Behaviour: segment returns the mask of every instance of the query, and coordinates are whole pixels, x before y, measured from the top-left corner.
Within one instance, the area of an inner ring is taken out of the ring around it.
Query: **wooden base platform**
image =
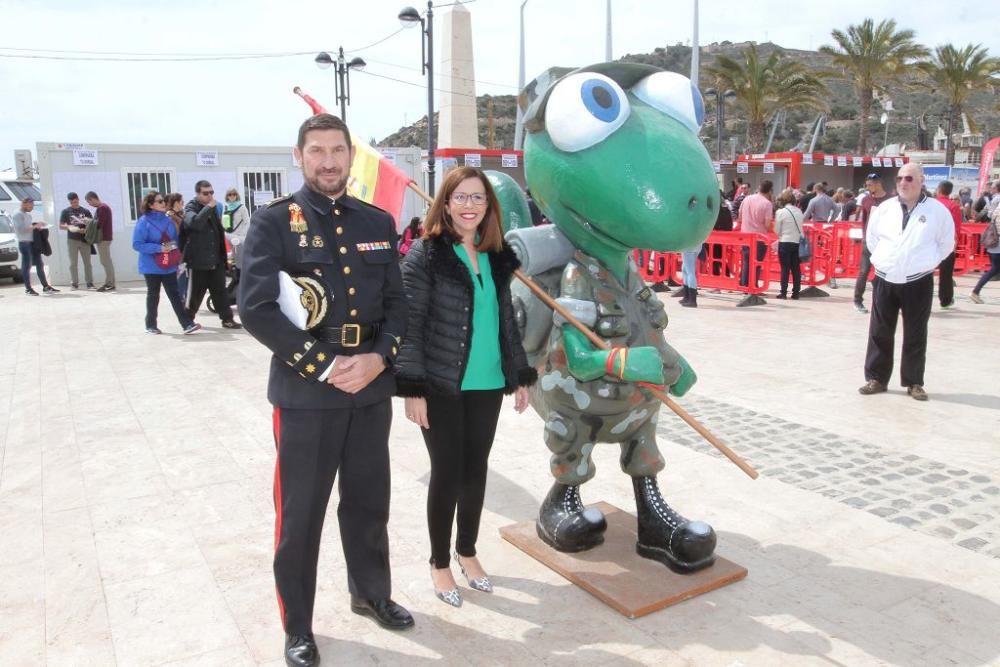
[[[608,525],[604,544],[581,553],[561,553],[538,539],[534,521],[510,525],[500,529],[501,537],[629,618],[636,618],[719,588],[745,578],[749,572],[744,568],[718,555],[713,566],[692,574],[676,574],[660,563],[641,557],[635,552],[636,534],[636,520],[634,516],[604,502],[595,504],[605,515]]]

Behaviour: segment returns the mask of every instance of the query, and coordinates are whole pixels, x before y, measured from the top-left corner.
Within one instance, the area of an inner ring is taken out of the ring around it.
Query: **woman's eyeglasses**
[[[450,198],[452,203],[457,205],[462,206],[470,202],[475,206],[485,206],[488,202],[487,194],[481,193],[470,194],[462,193],[453,193]]]
[[[160,198],[156,198],[158,199],[154,199],[154,204],[159,204],[164,203],[164,199]]]
[[[896,176],[895,180],[896,180],[897,184],[905,180],[908,184],[914,181],[914,177],[911,175],[906,175],[904,176]]]

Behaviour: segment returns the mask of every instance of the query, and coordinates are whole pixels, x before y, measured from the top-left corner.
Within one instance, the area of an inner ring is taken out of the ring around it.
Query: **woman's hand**
[[[527,386],[519,386],[515,392],[515,409],[518,413],[522,413],[527,409],[529,402],[529,391]]]
[[[407,397],[405,400],[405,413],[408,419],[421,427],[425,429],[429,429],[427,413],[427,404],[425,398],[419,398]]]

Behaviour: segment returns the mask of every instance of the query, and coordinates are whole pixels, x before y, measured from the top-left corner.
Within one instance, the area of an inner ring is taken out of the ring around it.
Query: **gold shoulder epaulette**
[[[275,205],[292,199],[293,194],[288,194],[283,196],[272,199],[263,206],[270,207]]]

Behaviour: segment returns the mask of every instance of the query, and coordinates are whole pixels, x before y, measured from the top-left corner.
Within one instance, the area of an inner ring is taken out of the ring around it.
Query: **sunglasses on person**
[[[204,190],[200,192],[201,197],[202,196],[210,196],[215,194],[213,190]]]
[[[474,206],[485,206],[488,202],[487,195],[482,193],[475,193],[470,195],[466,193],[453,193],[450,199],[451,199],[452,203],[463,207],[468,201]]]
[[[914,177],[911,175],[907,175],[905,176],[896,176],[895,180],[898,184],[899,183],[903,181],[910,183],[914,181]]]

